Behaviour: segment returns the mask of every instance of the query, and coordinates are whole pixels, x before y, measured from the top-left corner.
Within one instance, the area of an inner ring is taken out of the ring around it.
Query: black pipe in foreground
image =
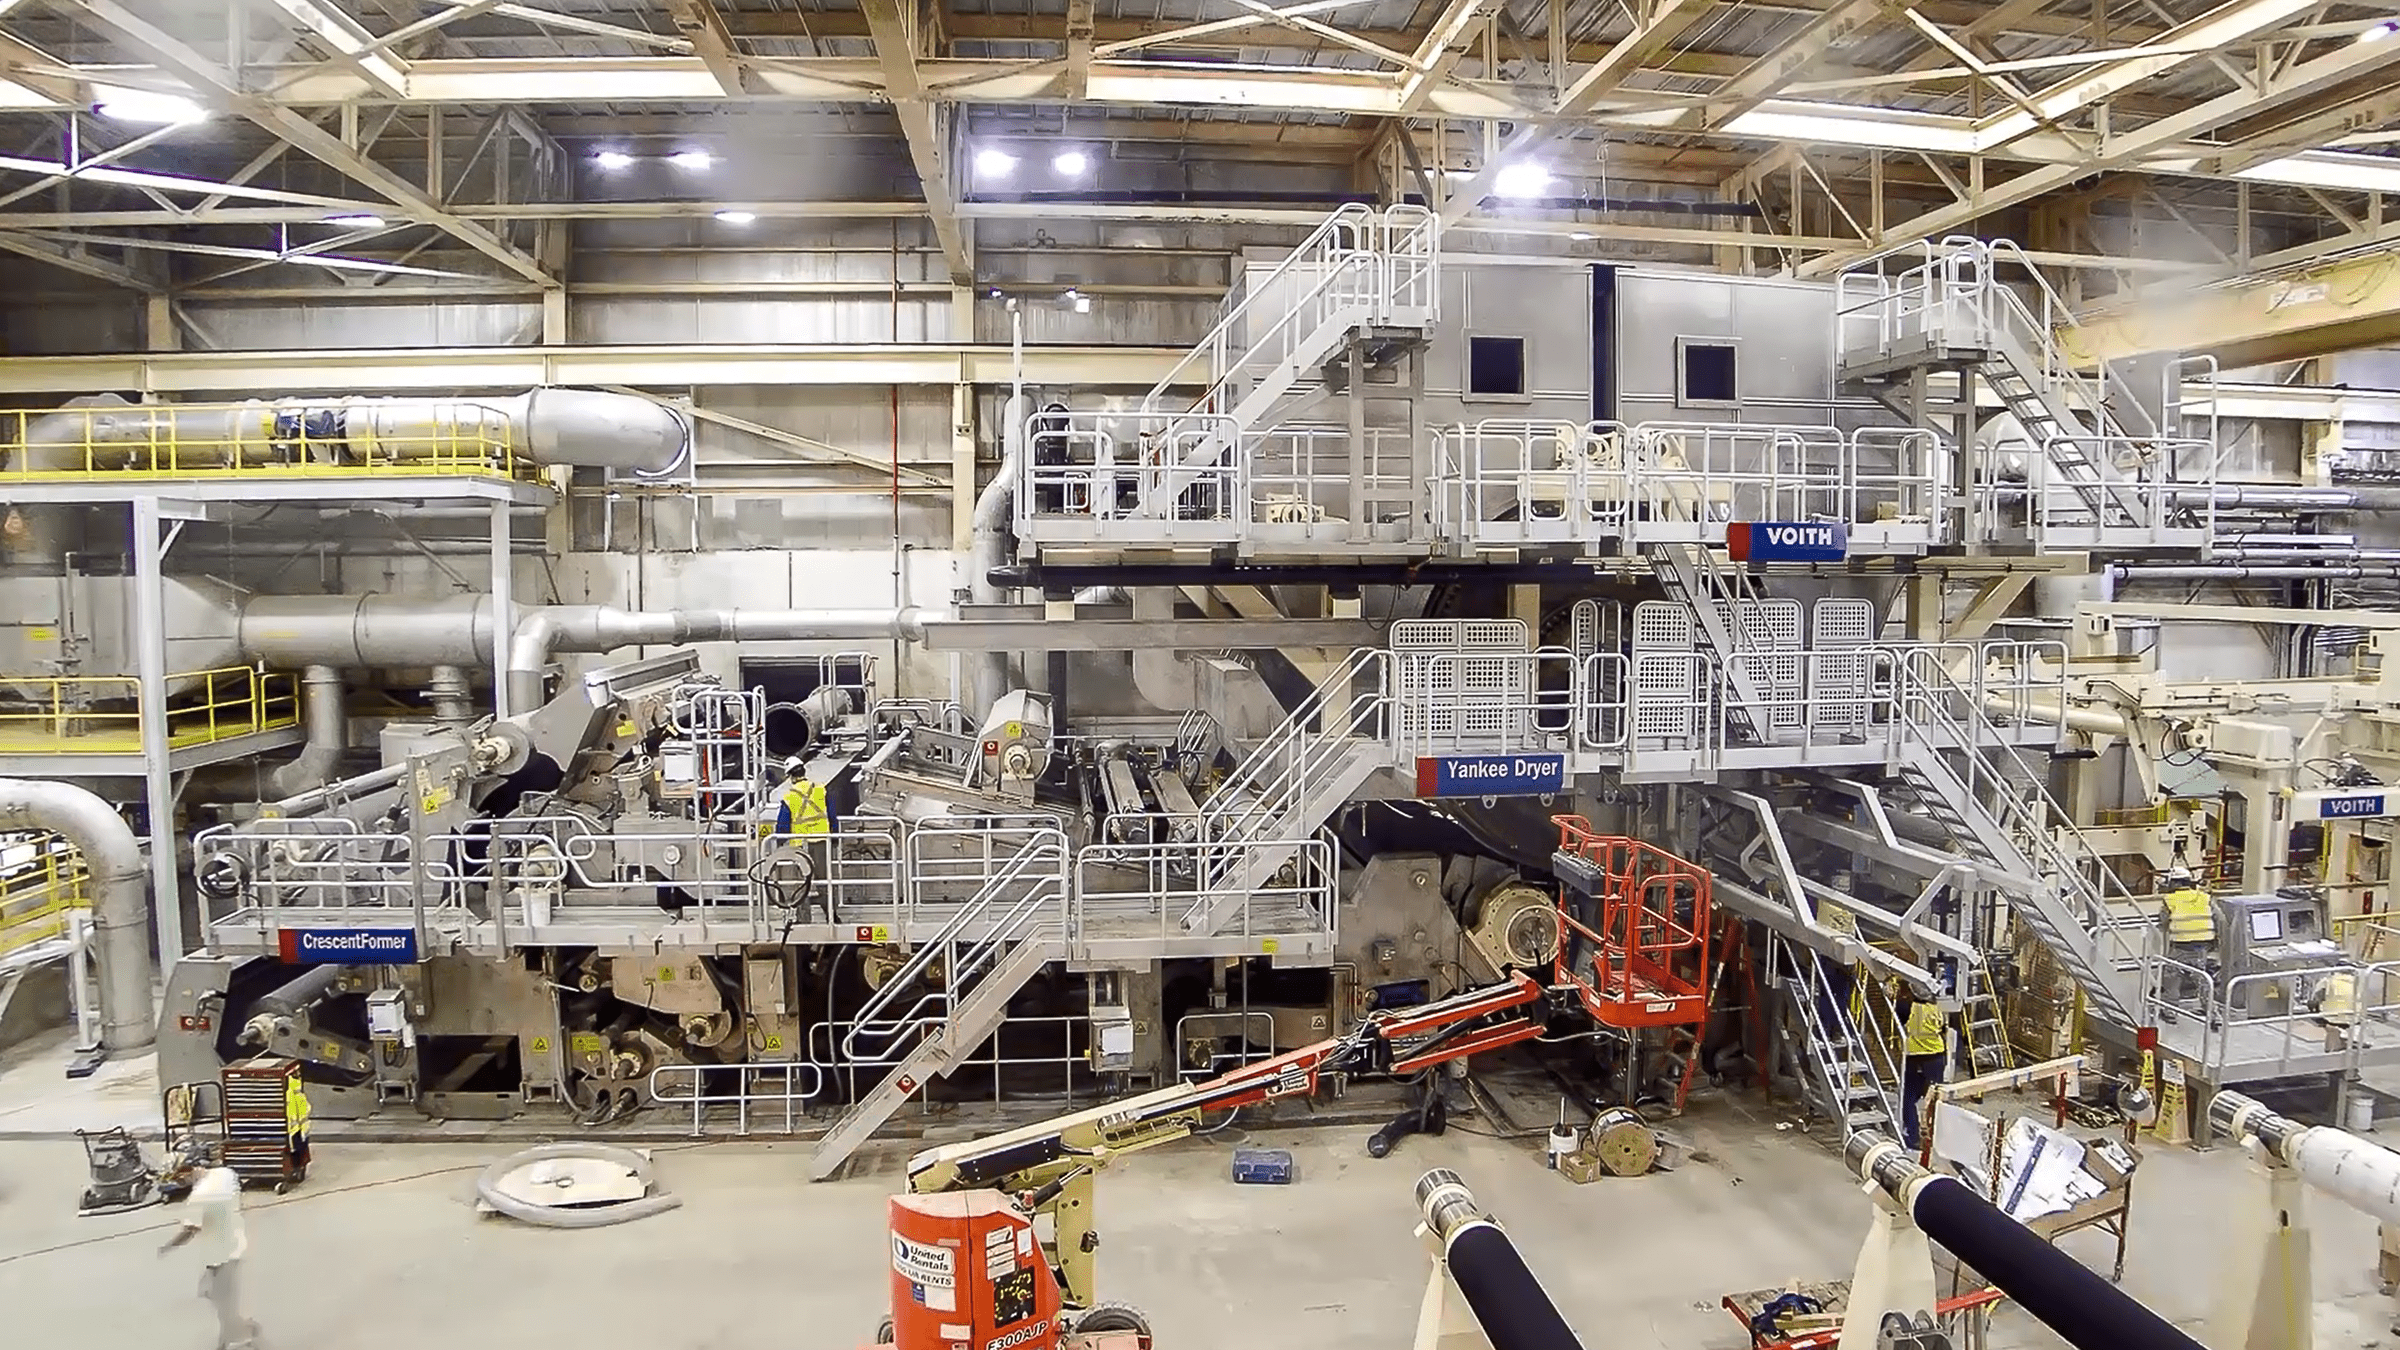
[[[2079,1261],[2033,1233],[1954,1178],[1928,1172],[1889,1137],[1861,1131],[1850,1138],[1845,1154],[1853,1169],[1903,1203],[1920,1229],[2078,1350],[2203,1350],[2199,1343]]]
[[[1442,1240],[1449,1275],[1464,1296],[1494,1350],[1582,1350],[1581,1343],[1504,1232],[1494,1224],[1454,1172],[1439,1168],[1427,1171],[1416,1184],[1417,1201],[1430,1229]]]

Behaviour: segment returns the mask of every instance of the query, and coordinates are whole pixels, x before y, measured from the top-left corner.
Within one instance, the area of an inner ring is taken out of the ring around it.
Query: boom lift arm
[[[1508,981],[1419,1006],[1373,1012],[1348,1033],[1197,1083],[1182,1084],[989,1137],[920,1152],[909,1161],[908,1189],[918,1195],[992,1188],[1015,1198],[1029,1213],[1054,1216],[1054,1248],[1050,1254],[1067,1306],[1089,1308],[1095,1303],[1094,1176],[1116,1158],[1190,1136],[1206,1115],[1278,1099],[1313,1095],[1326,1075],[1357,1073],[1408,1075],[1459,1058],[1536,1038],[1545,1028],[1547,991],[1531,977],[1519,972]]]

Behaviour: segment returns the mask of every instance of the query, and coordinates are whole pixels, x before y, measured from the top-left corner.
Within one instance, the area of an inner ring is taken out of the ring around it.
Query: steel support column
[[[169,763],[171,747],[167,717],[165,616],[164,612],[162,515],[160,498],[145,494],[132,502],[132,534],[136,609],[135,642],[138,723],[144,761],[144,790],[157,943],[162,966],[169,967],[187,951],[180,906],[178,853],[174,822],[175,803]]]
[[[512,708],[508,689],[509,651],[514,632],[512,517],[509,504],[495,501],[490,508],[490,528],[491,602],[495,715],[502,717],[533,710]]]

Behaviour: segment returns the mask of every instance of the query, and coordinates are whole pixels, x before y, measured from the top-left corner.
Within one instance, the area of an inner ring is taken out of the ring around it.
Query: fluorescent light
[[[1465,180],[1473,178],[1475,174],[1475,170],[1464,168],[1451,168],[1444,171],[1446,177],[1455,180]]]
[[[974,158],[974,170],[979,177],[996,178],[1008,176],[1017,163],[1016,157],[996,148],[987,147],[977,151]]]
[[[1075,312],[1082,314],[1090,314],[1092,307],[1092,301],[1091,297],[1078,294],[1074,296],[1073,303]]]
[[[135,89],[103,87],[99,88],[94,110],[97,114],[114,120],[157,125],[174,125],[198,122],[208,118],[208,111],[195,101],[182,96]]]
[[[2400,22],[2386,22],[2361,32],[2356,41],[2360,43],[2368,43],[2382,40],[2400,32]]]
[[[688,170],[704,170],[710,168],[715,162],[714,156],[709,152],[702,150],[689,150],[676,153],[667,157],[669,163]]]
[[[1090,163],[1088,156],[1081,151],[1070,150],[1059,153],[1052,159],[1052,166],[1055,172],[1064,177],[1080,177],[1088,170]]]
[[[1589,242],[1596,239],[1596,235],[1590,232],[1577,231],[1570,234],[1571,240],[1579,242]]]
[[[1501,196],[1515,198],[1533,198],[1545,195],[1552,181],[1552,176],[1544,166],[1527,162],[1507,164],[1499,170],[1494,180],[1494,191]]]
[[[326,218],[322,223],[332,225],[361,229],[379,229],[386,228],[388,224],[386,219],[377,215],[360,213],[331,216]]]
[[[635,157],[625,152],[614,150],[602,150],[592,157],[596,166],[604,170],[616,170],[628,167],[634,163]]]
[[[714,219],[727,225],[744,226],[754,223],[758,217],[755,212],[744,210],[722,210],[714,213]]]

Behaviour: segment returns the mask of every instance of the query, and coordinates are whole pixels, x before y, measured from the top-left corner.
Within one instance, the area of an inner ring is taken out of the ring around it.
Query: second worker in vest
[[[806,777],[806,760],[795,755],[784,764],[785,780],[778,799],[778,808],[771,833],[777,836],[809,836],[830,834],[830,819],[826,788]]]
[[[2161,1015],[2169,1021],[2176,1019],[2175,1004],[2198,1008],[2208,1000],[2208,987],[2213,976],[2217,932],[2213,904],[2208,892],[2197,885],[2190,870],[2177,865],[2168,870],[2162,884],[2162,920],[2170,960],[2175,963],[2164,971],[2159,990],[2166,1005]]]
[[[1903,985],[1896,1002],[1903,1035],[1902,1132],[1904,1145],[1913,1151],[1921,1146],[1925,1098],[1933,1086],[1946,1080],[1950,1053],[1947,1037],[1948,1016],[1940,1002]]]

